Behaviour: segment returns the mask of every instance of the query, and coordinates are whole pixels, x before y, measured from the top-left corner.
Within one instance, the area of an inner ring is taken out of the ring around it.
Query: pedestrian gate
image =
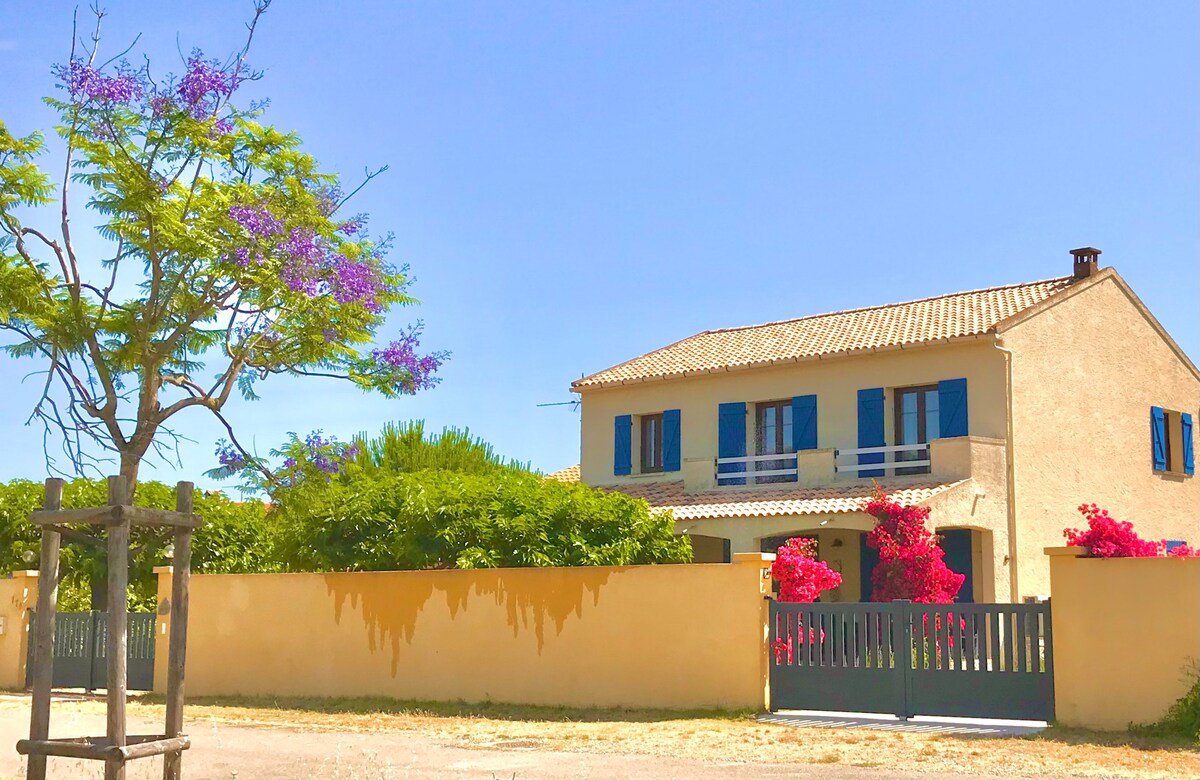
[[[68,688],[102,689],[107,687],[107,613],[94,611],[81,613],[56,613],[53,655],[53,687]],[[128,690],[152,690],[154,673],[155,627],[155,613],[129,613],[128,618],[127,671]],[[31,684],[35,613],[31,611],[28,647],[26,686]]]
[[[770,709],[793,709],[885,713],[906,717],[918,715],[1044,720],[1054,719],[1053,652],[1050,604],[970,604],[930,605],[905,602],[836,604],[770,602]]]

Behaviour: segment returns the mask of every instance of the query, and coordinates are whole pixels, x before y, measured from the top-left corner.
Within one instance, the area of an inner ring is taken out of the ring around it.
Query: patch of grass
[[[682,710],[628,708],[590,708],[512,704],[493,702],[463,702],[406,701],[382,697],[256,697],[224,696],[220,697],[188,697],[186,705],[239,708],[244,709],[306,712],[336,715],[341,714],[369,715],[378,714],[457,718],[483,718],[493,720],[596,723],[611,722],[654,722],[688,720],[717,720],[728,721],[752,719],[757,712],[749,709],[743,710],[700,709]],[[135,699],[147,704],[162,704],[166,700],[160,695],[148,694]]]
[[[1130,748],[1141,751],[1185,751],[1192,752],[1196,750],[1195,742],[1178,735],[1167,732],[1160,734],[1125,732],[1111,732],[1069,727],[1053,724],[1041,732],[1013,738],[1025,741],[1040,742],[1054,742],[1066,745],[1087,745],[1120,748]]]
[[[842,760],[840,754],[833,752],[823,754],[815,759],[813,763],[822,764],[827,764],[838,763]]]

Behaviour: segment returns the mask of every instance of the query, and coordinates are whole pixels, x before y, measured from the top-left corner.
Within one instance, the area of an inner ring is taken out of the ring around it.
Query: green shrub
[[[647,503],[616,492],[606,492],[580,484],[566,484],[519,472],[504,472],[483,476],[439,470],[375,476],[360,475],[325,481],[311,479],[286,492],[279,509],[280,559],[299,570],[384,570],[441,568],[534,567],[686,562],[692,558],[689,540],[675,536],[670,514],[651,514]]]
[[[219,493],[196,493],[194,508],[206,521],[194,532],[192,570],[198,572],[255,572],[278,569],[271,559],[272,547],[265,507],[260,501],[236,502]],[[43,506],[44,484],[25,480],[0,483],[0,575],[18,569],[37,569],[40,552],[40,531],[28,521],[31,512]],[[59,609],[63,611],[86,611],[93,606],[92,589],[102,592],[107,573],[105,549],[64,537],[60,557]],[[155,608],[157,587],[152,568],[168,563],[164,550],[172,535],[165,529],[135,527],[131,534],[130,579],[130,606],[134,611],[149,611]],[[99,480],[77,479],[65,484],[63,508],[99,507],[107,503],[107,483]],[[135,504],[151,508],[175,509],[174,487],[157,482],[142,482],[137,485]],[[85,526],[74,526],[78,531],[95,537],[101,529]]]
[[[1193,743],[1200,743],[1200,668],[1193,668],[1191,674],[1194,679],[1194,683],[1187,693],[1172,705],[1165,716],[1155,723],[1134,725],[1130,727],[1131,732],[1140,736],[1157,737],[1181,740]]]

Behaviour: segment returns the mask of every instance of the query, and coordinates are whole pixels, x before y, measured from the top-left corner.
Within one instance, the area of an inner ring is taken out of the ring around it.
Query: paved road
[[[800,778],[819,780],[966,780],[966,775],[914,774],[831,765],[812,766],[747,764],[717,765],[680,758],[525,750],[518,743],[486,749],[471,749],[438,742],[422,735],[399,733],[341,733],[195,723],[189,725],[194,747],[184,754],[184,777],[190,780],[399,780],[418,779],[517,780],[685,778],[689,780],[749,780],[753,778]],[[27,710],[11,709],[0,720],[0,778],[23,777],[24,759],[6,747],[25,735],[28,725]],[[52,719],[52,735],[73,736],[101,734],[104,727],[101,717],[56,711]],[[51,758],[49,776],[56,780],[103,777],[99,763]],[[128,780],[161,779],[161,759],[135,761],[129,765]],[[131,718],[129,733],[155,733],[161,724]]]

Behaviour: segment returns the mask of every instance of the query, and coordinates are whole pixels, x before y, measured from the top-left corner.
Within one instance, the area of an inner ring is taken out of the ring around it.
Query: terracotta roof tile
[[[579,380],[571,385],[577,389],[658,379],[782,362],[793,362],[838,353],[911,345],[985,334],[1004,321],[1036,305],[1072,284],[1071,276],[1043,281],[952,294],[915,301],[819,315],[755,326],[707,331]]]
[[[546,479],[554,480],[567,483],[579,482],[581,477],[580,464],[565,468],[560,470],[546,475]]]
[[[864,502],[872,496],[875,486],[870,483],[814,488],[782,488],[724,489],[686,493],[682,480],[607,487],[648,501],[654,508],[672,510],[675,520],[687,520],[738,517],[769,517],[789,515],[840,514],[861,511]],[[946,483],[911,483],[888,490],[888,494],[901,503],[914,504],[923,502],[966,481]]]

